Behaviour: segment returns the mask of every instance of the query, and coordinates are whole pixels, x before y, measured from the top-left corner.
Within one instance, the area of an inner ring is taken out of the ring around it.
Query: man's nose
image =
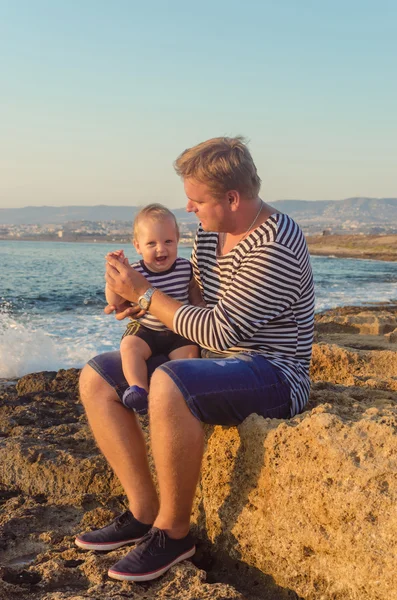
[[[190,213],[191,212],[195,212],[195,207],[193,203],[189,200],[188,201],[186,207],[186,211]]]

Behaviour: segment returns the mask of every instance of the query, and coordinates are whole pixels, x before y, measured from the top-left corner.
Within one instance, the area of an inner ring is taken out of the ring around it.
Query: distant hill
[[[382,223],[397,223],[397,198],[374,198],[357,197],[336,201],[315,201],[293,200],[282,200],[272,203],[283,212],[287,213],[301,223],[306,222],[322,221],[324,223],[334,224],[344,222],[348,220],[369,224]]]
[[[45,206],[29,207],[10,209],[0,209],[0,225],[49,224],[63,224],[73,221],[126,221],[131,222],[139,207],[98,205],[96,206],[69,206],[57,207]],[[179,221],[192,222],[196,219],[193,214],[187,213],[185,208],[172,210]]]
[[[322,226],[330,226],[352,221],[370,225],[385,223],[390,224],[397,223],[397,198],[369,198],[361,197],[327,201],[281,200],[271,203],[281,211],[287,213],[301,224],[321,223]],[[131,221],[138,207],[97,205],[99,206],[68,206],[58,207],[42,206],[11,209],[0,209],[0,225],[47,224],[64,224],[71,221]],[[180,222],[195,222],[196,218],[193,213],[187,213],[184,208],[172,210]]]

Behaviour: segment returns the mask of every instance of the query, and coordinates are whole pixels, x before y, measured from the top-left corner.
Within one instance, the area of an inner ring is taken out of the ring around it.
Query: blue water
[[[104,314],[104,256],[109,250],[116,249],[114,244],[43,242],[12,242],[0,241],[1,282],[0,287],[0,377],[13,377],[40,370],[56,370],[60,368],[80,367],[92,356],[101,351],[117,349],[120,337],[125,325]],[[312,257],[312,263],[316,287],[316,311],[338,306],[397,301],[397,263],[326,257]],[[131,245],[124,248],[131,262],[138,258]],[[180,248],[180,255],[189,258],[191,249],[187,248]]]

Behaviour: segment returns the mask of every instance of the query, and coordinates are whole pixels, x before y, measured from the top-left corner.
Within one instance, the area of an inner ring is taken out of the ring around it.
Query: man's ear
[[[231,190],[227,192],[227,197],[229,204],[230,210],[234,212],[238,209],[240,202],[240,195],[238,191],[236,190]]]
[[[133,244],[137,252],[137,253],[141,255],[141,253],[138,240],[134,239],[133,242]]]

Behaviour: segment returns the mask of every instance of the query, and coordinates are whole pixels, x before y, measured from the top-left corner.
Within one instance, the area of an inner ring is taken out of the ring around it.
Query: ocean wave
[[[53,293],[53,292],[45,294],[41,293],[29,296],[15,294],[0,298],[0,310],[6,310],[10,314],[20,315],[32,311],[36,313],[44,312],[46,313],[50,312],[55,313],[72,310],[81,313],[86,311],[88,307],[96,307],[103,308],[106,304],[103,290],[96,290],[92,291],[76,292],[66,294],[62,292]]]
[[[74,312],[55,315],[47,314],[22,313],[18,315],[13,314],[3,308],[0,312],[0,378],[16,378],[33,372],[58,370],[62,368],[80,368],[91,358],[97,354],[110,350],[118,349],[121,335],[125,325],[116,320],[111,316],[104,315],[102,311],[87,315],[78,315]]]
[[[6,312],[0,312],[0,361],[1,369],[0,376],[6,378],[20,377],[28,373],[43,370],[57,370],[62,367],[62,358],[59,354],[58,349],[51,339],[43,332],[29,326],[29,319],[26,319],[26,325],[13,319],[11,315]]]

